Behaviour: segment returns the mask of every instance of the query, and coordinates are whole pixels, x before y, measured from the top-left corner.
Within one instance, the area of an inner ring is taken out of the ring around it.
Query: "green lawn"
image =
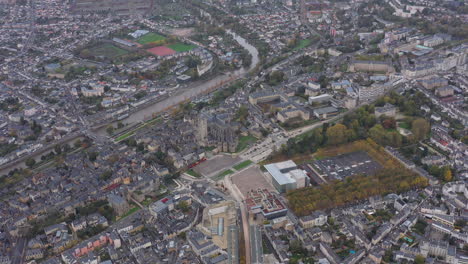
[[[253,143],[257,141],[257,138],[254,137],[249,135],[250,136],[243,136],[239,138],[239,141],[236,150],[236,152],[239,152],[245,149],[248,145]]]
[[[172,49],[177,52],[184,52],[189,51],[197,47],[197,46],[191,44],[175,43],[176,44],[167,45],[168,48]]]
[[[136,212],[140,209],[138,206],[136,206],[132,208],[127,212],[118,219],[122,219]]]
[[[399,122],[398,125],[398,127],[403,128],[408,130],[412,129],[410,127],[410,124],[406,122]]]
[[[116,142],[119,142],[128,138],[129,137],[134,135],[134,132],[132,131],[128,133],[126,133],[116,138]]]
[[[129,52],[116,46],[106,43],[108,44],[104,44],[97,46],[96,46],[90,49],[90,53],[94,56],[103,56],[109,58],[113,58],[128,54]]]
[[[305,40],[300,40],[298,44],[293,50],[294,51],[296,51],[304,48],[310,45],[312,41],[313,40],[307,39],[303,39]]]
[[[280,123],[280,126],[289,131],[290,130],[292,130],[307,126],[311,125],[320,121],[319,119],[302,120],[300,119],[296,121],[298,122]]]
[[[118,142],[126,139],[131,136],[132,136],[139,130],[144,128],[148,126],[154,125],[162,122],[162,118],[161,117],[157,117],[157,118],[152,119],[144,123],[122,135],[116,138],[115,141]]]
[[[150,204],[154,202],[150,199],[146,199],[140,203],[142,204],[142,205],[146,207],[150,205]]]
[[[230,169],[226,170],[219,174],[213,179],[218,180],[220,180],[224,178],[224,177],[233,173],[234,173],[234,171]]]
[[[187,171],[185,172],[191,176],[198,178],[202,177],[201,176],[200,174],[196,172],[192,169],[190,169]]]
[[[251,160],[246,160],[232,167],[234,168],[234,169],[238,171],[242,169],[247,167],[253,163]]]
[[[143,45],[146,44],[154,42],[161,41],[167,39],[163,36],[155,33],[149,33],[141,37],[137,40],[138,43]]]

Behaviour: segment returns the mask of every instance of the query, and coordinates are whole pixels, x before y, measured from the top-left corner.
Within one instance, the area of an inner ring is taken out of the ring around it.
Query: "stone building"
[[[201,113],[198,119],[197,132],[197,137],[198,141],[201,146],[212,146],[217,147],[218,151],[227,152],[235,152],[237,147],[238,141],[238,137],[239,123],[231,121],[232,117],[228,114],[221,114]]]

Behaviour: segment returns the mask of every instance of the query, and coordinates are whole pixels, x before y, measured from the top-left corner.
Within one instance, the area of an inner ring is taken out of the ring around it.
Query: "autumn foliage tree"
[[[450,168],[449,167],[445,167],[443,173],[444,181],[449,182],[453,180],[452,172]]]
[[[419,119],[415,119],[412,123],[412,132],[416,141],[417,139],[418,141],[426,138],[430,131],[430,126],[429,122],[422,118],[417,118]]]
[[[332,145],[336,145],[346,143],[348,139],[347,140],[347,135],[346,130],[347,132],[347,127],[341,124],[337,124],[333,126],[328,128],[326,132],[326,135],[328,139],[328,144]]]

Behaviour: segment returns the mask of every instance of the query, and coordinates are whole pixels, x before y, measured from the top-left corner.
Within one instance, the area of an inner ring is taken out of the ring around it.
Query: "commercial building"
[[[133,37],[135,39],[136,39],[140,37],[149,33],[149,31],[147,30],[137,30],[133,32],[128,34],[129,35]]]
[[[448,85],[448,80],[443,78],[437,77],[430,77],[432,78],[428,78],[420,80],[419,82],[423,87],[427,89],[431,89]]]
[[[435,94],[440,97],[444,97],[453,96],[454,94],[455,89],[451,85],[447,85],[447,86],[440,87],[435,90]]]
[[[309,97],[308,100],[309,104],[310,104],[319,103],[317,104],[329,102],[332,98],[333,97],[328,94],[321,94],[323,95],[313,96]]]
[[[395,70],[392,65],[391,63],[384,61],[364,61],[356,60],[352,62],[351,62],[349,67],[349,71],[352,72],[374,72],[391,73],[395,72]]]
[[[126,47],[136,47],[137,45],[136,43],[128,41],[123,39],[118,38],[114,38],[111,40],[118,44]]]
[[[385,93],[386,89],[390,87],[388,82],[384,84],[376,84],[369,86],[363,86],[359,87],[358,91],[358,95],[360,102],[363,102],[377,98],[381,96]]]
[[[299,224],[304,228],[309,228],[317,226],[321,226],[325,224],[326,223],[328,218],[327,216],[324,212],[320,211],[316,211],[311,214],[306,216],[304,216],[299,218]]]
[[[265,165],[266,170],[271,176],[273,185],[281,194],[287,191],[305,187],[308,183],[308,178],[306,174],[303,170],[298,168],[296,164],[291,160],[282,162]]]
[[[287,96],[281,93],[273,91],[259,91],[261,92],[256,92],[249,95],[249,102],[252,104],[256,104],[264,102],[274,101],[276,100],[283,101],[287,101]]]
[[[198,225],[198,229],[207,236],[211,237],[214,244],[223,249],[227,249],[232,242],[228,239],[230,230],[234,226],[236,226],[237,212],[234,201],[225,201],[214,205],[210,206],[204,210],[203,217],[201,223]]]
[[[327,106],[327,107],[318,108],[313,110],[314,115],[318,118],[321,119],[325,119],[336,115],[340,112],[336,108],[331,106]]]
[[[289,98],[287,95],[281,92],[273,91],[261,91],[249,95],[249,101],[252,105],[256,105],[260,107],[265,111],[273,110],[277,111],[277,121],[284,123],[299,118],[303,120],[310,120],[310,111],[309,111]]]
[[[259,189],[248,192],[247,197],[245,203],[250,213],[256,217],[261,217],[264,219],[272,219],[284,216],[287,214],[287,209],[283,203],[278,199],[278,197],[266,189]]]
[[[303,120],[309,120],[310,118],[310,112],[306,109],[302,107],[298,106],[294,104],[289,104],[286,108],[282,110],[277,113],[277,120],[283,123],[287,122],[292,119],[297,118],[299,118]]]

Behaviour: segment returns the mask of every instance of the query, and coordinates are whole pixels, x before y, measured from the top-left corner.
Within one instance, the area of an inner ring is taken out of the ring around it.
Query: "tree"
[[[142,152],[144,151],[145,147],[145,146],[143,142],[142,142],[138,144],[137,143],[136,149],[137,151]]]
[[[111,178],[113,173],[112,172],[111,170],[107,170],[105,171],[100,175],[100,179],[103,181],[106,181]]]
[[[80,57],[84,58],[88,58],[92,57],[92,52],[91,54],[90,50],[86,49],[83,49],[79,54]]]
[[[185,213],[189,211],[190,209],[190,208],[189,204],[185,201],[182,201],[178,203],[177,208],[183,212]]]
[[[327,129],[326,133],[328,140],[328,144],[333,145],[338,145],[347,142],[347,136],[346,132],[347,130],[346,126],[345,126],[341,124],[337,124]]]
[[[62,148],[62,151],[64,152],[68,152],[72,149],[71,148],[69,144],[64,144]]]
[[[56,154],[60,155],[62,153],[62,149],[60,145],[58,143],[56,146],[55,144],[54,150]]]
[[[419,255],[418,254],[415,258],[414,263],[417,264],[424,264],[425,262],[425,258],[423,256]]]
[[[120,120],[117,124],[117,128],[120,129],[124,127],[124,125]]]
[[[467,222],[467,221],[463,219],[458,219],[460,220],[456,220],[454,224],[455,228],[459,229],[463,229],[466,226]]]
[[[187,236],[186,232],[181,232],[178,236],[180,239],[185,240],[186,240]]]
[[[308,252],[304,249],[302,244],[300,240],[295,239],[295,240],[290,241],[290,243],[289,247],[290,251],[294,254],[303,254]]]
[[[422,118],[418,118],[412,122],[412,132],[415,138],[415,140],[419,140],[417,141],[424,139],[428,134],[430,130],[430,124],[426,120]]]
[[[112,135],[114,131],[114,127],[111,125],[110,125],[106,128],[106,132],[110,135]]]
[[[82,144],[81,140],[79,139],[75,141],[74,146],[76,148],[80,148]]]
[[[376,142],[382,145],[385,145],[385,138],[386,132],[382,126],[383,125],[377,124],[370,129],[369,132],[370,137]]]
[[[448,166],[444,168],[443,173],[444,180],[447,182],[449,182],[453,180],[452,172],[450,168]]]
[[[396,127],[396,120],[393,118],[388,118],[382,121],[382,126],[386,129],[395,129]]]
[[[28,158],[25,162],[26,166],[29,166],[27,167],[32,168],[36,163],[35,159],[31,158]]]
[[[268,83],[273,86],[278,84],[284,81],[285,79],[285,73],[281,71],[273,71],[268,77]]]
[[[248,113],[248,109],[245,105],[241,105],[238,110],[236,114],[236,119],[243,124],[247,121]]]
[[[88,155],[89,160],[93,162],[96,161],[98,154],[97,152],[89,152]]]

